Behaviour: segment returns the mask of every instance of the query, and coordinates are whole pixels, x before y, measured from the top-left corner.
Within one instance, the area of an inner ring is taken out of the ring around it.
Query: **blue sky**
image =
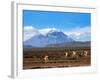
[[[84,29],[86,27],[90,27],[91,25],[91,14],[89,13],[82,13],[68,12],[56,12],[42,11],[27,10],[23,10],[23,25],[24,27],[28,26],[32,26],[38,29],[49,28],[54,28],[59,29],[63,31],[73,31],[75,29],[77,31],[81,29],[81,31],[83,31],[82,28]],[[88,38],[90,37],[85,37]]]

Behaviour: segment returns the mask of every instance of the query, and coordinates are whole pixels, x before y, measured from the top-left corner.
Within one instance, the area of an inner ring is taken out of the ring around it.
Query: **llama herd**
[[[79,55],[86,57],[87,57],[89,52],[87,51],[83,51],[83,52],[79,54],[79,53],[76,52],[78,51],[72,51],[72,52],[71,56],[70,53],[66,52],[65,53],[64,55],[66,59],[69,57],[70,54],[71,58],[73,58],[78,59],[79,57]],[[44,59],[43,57],[45,63],[49,62],[49,56],[47,55],[45,57],[44,55]]]

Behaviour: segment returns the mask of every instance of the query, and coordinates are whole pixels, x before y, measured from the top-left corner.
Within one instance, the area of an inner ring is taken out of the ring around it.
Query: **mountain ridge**
[[[60,31],[55,31],[57,30],[54,31],[50,32],[52,31],[49,32],[45,35],[40,34],[32,37],[29,39],[25,41],[24,40],[24,45],[27,45],[39,47],[46,47],[46,45],[53,44],[57,44],[67,42],[74,42],[74,40],[67,35]]]

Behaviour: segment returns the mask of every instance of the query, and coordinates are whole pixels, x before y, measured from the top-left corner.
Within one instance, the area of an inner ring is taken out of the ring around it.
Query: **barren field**
[[[71,67],[86,66],[90,66],[91,64],[91,52],[90,47],[78,47],[74,48],[76,47],[72,48],[74,47],[68,48],[64,47],[60,48],[61,47],[57,48],[56,47],[54,48],[34,48],[28,49],[30,48],[24,48],[23,51],[23,69],[33,69],[48,68],[54,68],[67,67]]]

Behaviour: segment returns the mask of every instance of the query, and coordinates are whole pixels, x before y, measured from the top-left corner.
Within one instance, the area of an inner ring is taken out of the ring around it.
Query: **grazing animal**
[[[78,59],[79,57],[79,55],[75,52],[77,51],[72,51],[72,58]]]
[[[50,56],[46,56],[45,55],[44,60],[46,64],[49,60],[48,57]]]
[[[65,58],[69,57],[68,56],[68,52],[65,53]]]
[[[72,57],[75,57],[76,56],[76,52],[74,51],[72,51]]]
[[[88,55],[88,51],[84,51],[84,56],[87,56]]]

